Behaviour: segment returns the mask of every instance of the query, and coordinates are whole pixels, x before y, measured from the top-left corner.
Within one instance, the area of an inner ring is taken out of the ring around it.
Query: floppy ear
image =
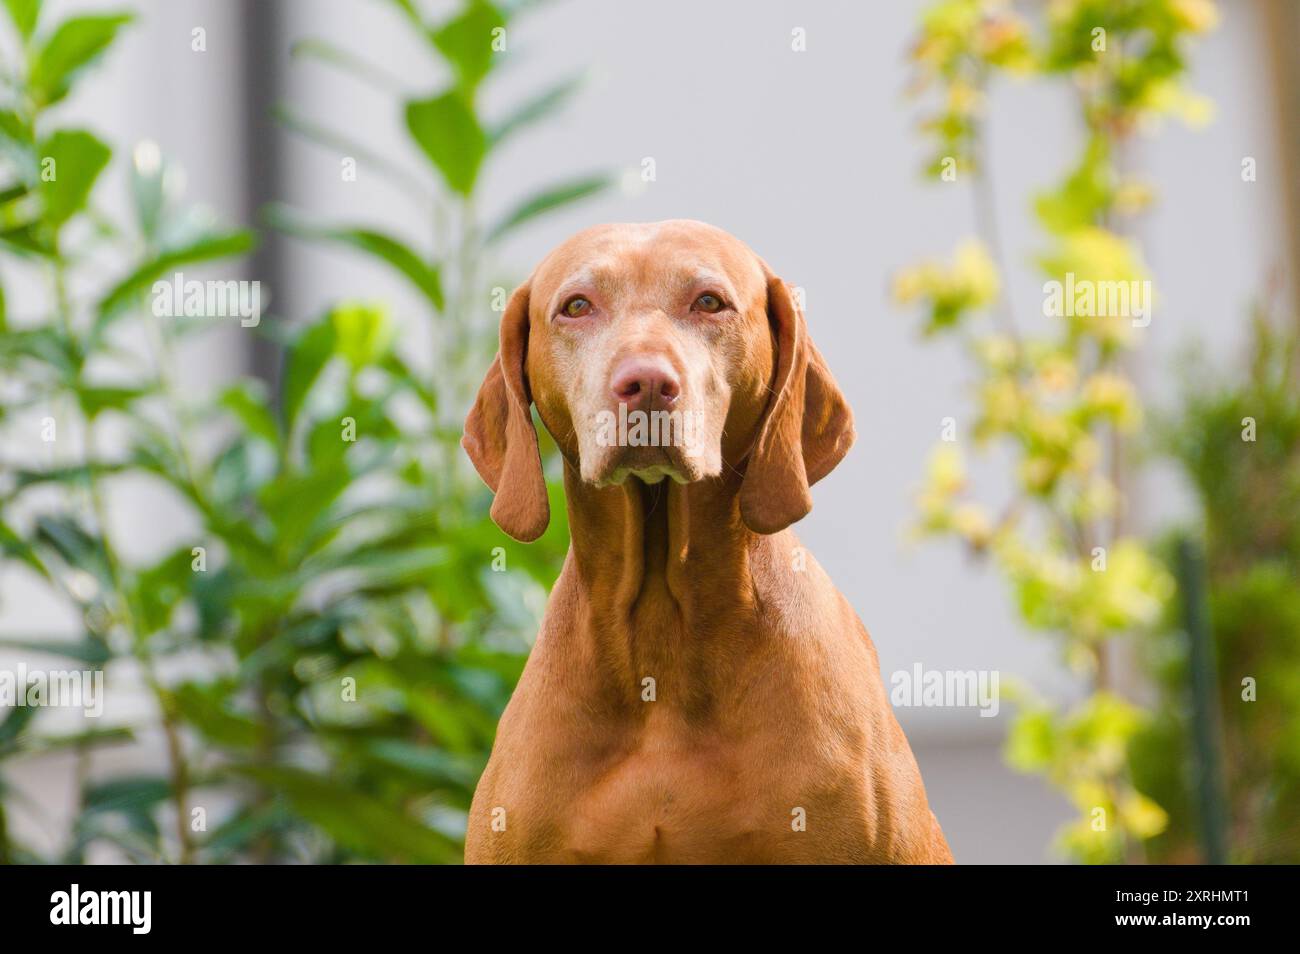
[[[830,472],[845,455],[855,439],[852,413],[825,362],[809,338],[803,314],[785,283],[764,267],[767,277],[768,315],[774,331],[777,353],[771,400],[750,455],[739,498],[742,519],[752,531],[767,534],[779,532],[811,511],[810,486]]]
[[[549,521],[549,506],[537,438],[530,411],[531,398],[525,375],[529,322],[529,288],[527,282],[512,293],[501,322],[499,352],[490,367],[467,418],[462,443],[481,478],[496,493],[490,513],[497,525],[513,538],[531,543],[543,533]]]

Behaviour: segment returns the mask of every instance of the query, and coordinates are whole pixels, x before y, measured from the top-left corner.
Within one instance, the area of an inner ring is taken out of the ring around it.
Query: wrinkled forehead
[[[565,296],[586,290],[614,301],[632,299],[708,287],[730,297],[741,310],[765,300],[765,279],[758,258],[744,243],[720,229],[694,222],[667,222],[650,224],[600,226],[580,233],[553,250],[535,270],[532,282],[532,307],[535,312],[554,313]]]

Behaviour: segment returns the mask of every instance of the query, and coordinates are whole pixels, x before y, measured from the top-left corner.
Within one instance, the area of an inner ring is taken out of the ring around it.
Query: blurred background
[[[567,544],[562,518],[533,546],[514,543],[487,519],[490,499],[457,448],[463,414],[491,357],[502,298],[557,241],[594,222],[700,218],[740,236],[804,294],[811,330],[857,414],[859,444],[819,487],[799,533],[872,631],[883,671],[997,671],[1004,692],[996,718],[962,706],[897,709],[959,863],[1300,861],[1300,304],[1300,5],[1290,0],[911,0],[886,4],[505,2],[309,0],[6,0],[0,40],[0,670],[103,670],[106,711],[10,705],[0,711],[0,861],[459,861],[468,801]],[[1044,282],[1068,274],[1153,282],[1150,326],[1109,314],[1084,323],[1044,315]],[[153,286],[183,276],[260,283],[262,319],[158,316]]]

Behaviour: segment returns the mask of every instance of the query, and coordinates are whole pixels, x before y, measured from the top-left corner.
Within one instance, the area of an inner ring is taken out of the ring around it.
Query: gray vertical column
[[[260,243],[250,262],[251,274],[270,290],[270,310],[275,318],[284,318],[287,295],[287,272],[282,235],[260,227],[261,208],[282,196],[285,177],[282,132],[272,118],[272,107],[283,97],[289,56],[286,24],[288,0],[240,0],[240,11],[243,58],[240,71],[243,131],[242,167],[244,183],[245,220],[260,231]],[[249,367],[253,373],[267,382],[273,394],[278,396],[280,373],[280,350],[271,335],[260,333],[249,337]]]

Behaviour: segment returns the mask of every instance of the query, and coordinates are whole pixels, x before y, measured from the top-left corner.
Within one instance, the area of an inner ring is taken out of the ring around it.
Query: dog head
[[[699,222],[680,220],[651,224],[605,225],[583,231],[554,250],[512,294],[501,323],[500,347],[467,420],[463,444],[480,475],[496,494],[491,515],[501,528],[520,541],[538,537],[550,518],[530,404],[582,480],[601,487],[629,480],[692,482],[719,476],[725,468],[745,473],[740,492],[740,516],[755,533],[777,533],[811,509],[809,486],[833,469],[854,439],[852,416],[821,355],[809,340],[803,314],[791,290],[746,245],[723,231]]]

